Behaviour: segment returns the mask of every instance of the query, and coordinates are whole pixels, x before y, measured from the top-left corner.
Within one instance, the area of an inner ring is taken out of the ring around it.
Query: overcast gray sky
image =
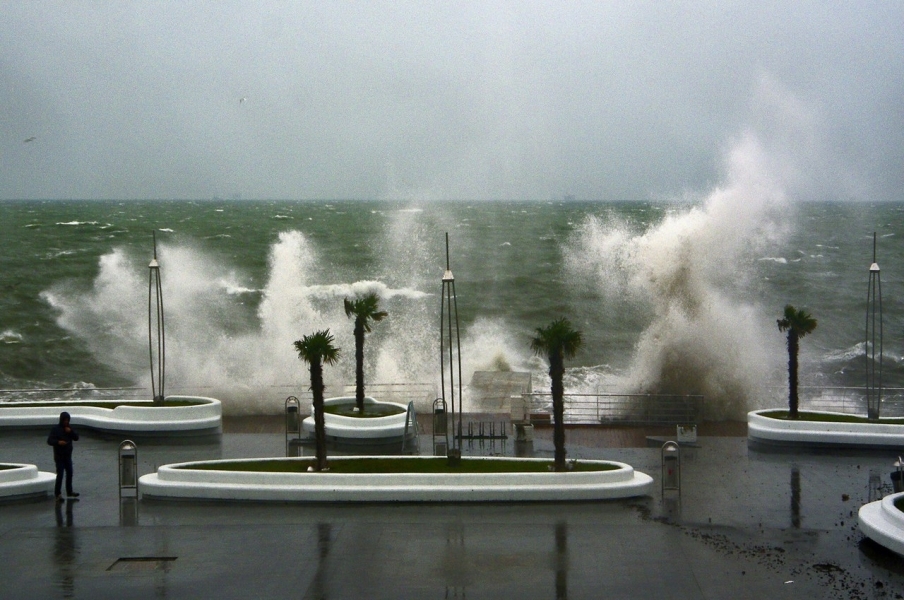
[[[767,150],[793,163],[799,175],[790,192],[804,199],[904,200],[904,2],[730,2],[523,2],[319,2],[69,2],[0,1],[0,198],[259,198],[546,199],[572,195],[585,200],[668,198],[705,189],[719,182],[726,150],[745,133],[757,136]]]

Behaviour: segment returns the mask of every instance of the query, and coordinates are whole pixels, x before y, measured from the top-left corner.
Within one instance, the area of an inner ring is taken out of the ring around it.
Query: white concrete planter
[[[894,506],[894,501],[904,496],[904,492],[886,496],[882,500],[869,503],[861,507],[858,513],[859,525],[864,534],[881,545],[899,554],[904,555],[904,513]]]
[[[219,433],[222,429],[222,406],[220,401],[212,398],[188,396],[168,396],[167,400],[191,400],[199,403],[191,406],[156,406],[149,400],[146,406],[114,406],[115,401],[109,401],[112,408],[80,405],[78,401],[67,403],[56,402],[47,406],[17,407],[12,404],[0,404],[0,427],[49,427],[58,423],[60,412],[70,412],[72,426],[89,428],[103,431],[121,433],[195,434],[202,433]]]
[[[601,500],[648,495],[652,488],[652,478],[627,464],[609,461],[580,461],[584,463],[612,464],[619,468],[606,471],[594,471],[522,473],[444,473],[356,474],[325,472],[280,473],[191,469],[195,462],[161,466],[157,472],[140,477],[139,489],[143,497],[194,499],[315,502],[495,502]],[[498,460],[551,462],[545,459],[471,457],[467,460]],[[398,460],[428,460],[435,457],[402,457]],[[347,457],[330,458],[330,463],[338,463]],[[305,459],[286,458],[277,460],[296,461]],[[210,461],[205,464],[230,461]]]
[[[767,444],[790,445],[794,444],[859,447],[904,447],[904,424],[818,422],[814,421],[774,419],[760,414],[774,409],[748,412],[748,440]],[[822,411],[821,414],[843,414]]]
[[[371,397],[365,397],[364,401],[365,405],[388,405],[398,407],[402,412],[398,414],[380,417],[363,418],[351,417],[326,413],[324,415],[325,432],[327,436],[344,440],[357,440],[368,441],[394,439],[401,440],[404,435],[407,416],[407,406],[398,403],[388,402],[380,402]],[[325,406],[344,404],[355,404],[355,396],[332,397],[324,401]],[[303,429],[310,434],[314,435],[315,427],[313,414],[303,420]]]
[[[4,467],[14,467],[0,469],[0,500],[7,500],[34,497],[46,496],[51,495],[56,477],[55,473],[40,472],[35,465],[14,463],[2,463]]]

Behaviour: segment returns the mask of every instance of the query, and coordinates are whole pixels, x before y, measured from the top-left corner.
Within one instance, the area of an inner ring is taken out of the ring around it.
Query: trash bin
[[[897,470],[890,473],[893,489],[895,493],[904,492],[904,479],[902,479],[902,471]]]

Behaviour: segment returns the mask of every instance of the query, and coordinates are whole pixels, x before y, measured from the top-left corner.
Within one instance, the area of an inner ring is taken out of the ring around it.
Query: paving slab
[[[894,453],[756,452],[748,449],[745,436],[698,437],[699,448],[681,448],[681,493],[661,491],[661,452],[645,446],[646,431],[626,436],[585,430],[570,432],[569,457],[620,460],[654,477],[653,496],[606,502],[364,505],[226,503],[119,499],[117,475],[119,437],[85,433],[75,447],[75,485],[83,500],[59,506],[51,501],[0,503],[0,598],[282,598],[500,598],[882,598],[904,598],[904,559],[863,538],[856,525],[858,507],[889,489]],[[204,440],[138,440],[140,474],[151,473],[159,465],[183,461],[285,455],[285,434],[264,426],[233,427],[224,423],[224,434]],[[0,436],[0,461],[35,464],[42,471],[54,470],[45,431],[16,432]],[[537,429],[533,444],[464,443],[464,454],[552,456],[551,430]],[[600,439],[641,439],[644,447],[601,445]]]

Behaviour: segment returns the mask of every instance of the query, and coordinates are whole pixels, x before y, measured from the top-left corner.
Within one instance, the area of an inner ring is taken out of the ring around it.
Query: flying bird
[[[239,103],[241,104],[245,102],[247,98],[245,97],[243,97],[239,99]]]
[[[35,135],[24,140],[23,143],[27,143],[32,142],[36,140],[36,139]]]

